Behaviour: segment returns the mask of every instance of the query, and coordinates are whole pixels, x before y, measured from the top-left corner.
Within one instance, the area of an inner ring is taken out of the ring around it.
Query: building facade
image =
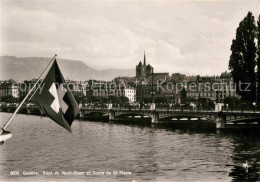
[[[223,102],[223,100],[227,97],[239,97],[236,93],[235,86],[233,80],[233,79],[230,73],[225,72],[220,75],[222,76],[206,76],[202,77],[198,76],[197,77],[196,81],[191,81],[187,83],[187,97],[192,97],[196,99],[206,99],[212,101]]]
[[[99,81],[90,80],[87,88],[85,89],[87,90],[86,93],[88,97],[94,96],[97,97],[107,97],[111,96],[120,97],[127,97],[130,103],[132,103],[136,101],[136,90],[134,87],[127,85],[115,82],[111,82]]]
[[[81,97],[86,96],[86,91],[84,81],[83,83],[80,81],[76,81],[66,80],[65,86],[66,84],[67,86],[67,88],[70,89],[70,90],[74,96]]]
[[[38,79],[32,79],[30,80],[26,80],[22,83],[20,83],[19,92],[20,97],[23,97],[21,98],[25,97],[34,86]],[[34,92],[38,87],[39,86],[40,86],[42,80],[41,80],[37,83],[37,87],[35,87]]]
[[[167,73],[155,73],[153,74],[154,78],[154,80],[158,81],[162,81],[166,80],[170,78],[169,73],[165,72]]]
[[[153,84],[153,86],[150,82],[149,84],[141,84],[137,85],[136,90],[136,100],[137,102],[141,102],[145,100],[146,99],[147,99],[151,100],[153,96],[154,98],[161,94],[157,88],[157,84]]]
[[[1,99],[3,97],[7,97],[9,96],[14,98],[18,98],[19,96],[19,83],[16,82],[16,81],[9,79],[11,80],[5,81],[1,81],[0,84],[0,95]]]

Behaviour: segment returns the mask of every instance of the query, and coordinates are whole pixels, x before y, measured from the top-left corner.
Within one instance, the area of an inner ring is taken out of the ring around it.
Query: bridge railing
[[[215,108],[204,107],[200,107],[196,106],[196,107],[187,106],[183,106],[177,105],[179,106],[161,105],[156,105],[155,110],[158,111],[168,111],[175,112],[173,111],[184,112],[210,112],[214,112]],[[260,106],[254,107],[256,106],[251,105],[233,106],[229,106],[225,105],[222,109],[223,112],[231,112],[250,113],[260,113]],[[150,106],[151,105],[147,104],[142,106],[138,105],[131,105],[125,106],[121,105],[113,106],[112,109],[117,110],[125,110],[136,111],[134,110],[145,111],[150,110]],[[96,105],[83,105],[82,108],[84,109],[99,110],[103,109],[104,110],[108,109],[108,106],[106,105],[94,106]],[[11,103],[0,103],[0,108],[12,107],[16,107],[17,104]],[[24,105],[24,107],[27,107],[32,109],[38,107],[34,104],[33,104],[27,103],[29,104]]]
[[[212,112],[215,110],[213,109],[198,107],[194,108],[192,107],[174,106],[157,106],[155,109],[155,111],[159,111],[180,112],[193,112],[191,113],[198,112]],[[117,105],[119,106],[113,106],[112,109],[115,110],[120,110],[137,111],[144,111],[151,110],[149,105],[141,107],[137,106],[123,106]],[[108,107],[104,107],[90,106],[83,106],[83,109],[97,110],[104,109],[108,109]]]
[[[260,107],[250,106],[247,105],[243,106],[224,106],[222,109],[222,111],[229,112],[233,112],[248,113],[260,113]]]
[[[215,112],[215,108],[192,107],[186,106],[187,107],[181,106],[156,106],[155,111],[159,111],[180,112],[188,112],[192,113],[197,112]],[[225,112],[235,112],[246,113],[250,113],[259,112],[260,114],[260,108],[248,107],[222,107],[222,111]],[[150,106],[149,105],[141,107],[137,106],[123,106],[117,105],[119,106],[113,106],[112,109],[115,110],[141,111],[145,111],[150,110]],[[108,109],[108,107],[92,106],[84,106],[83,109],[99,110],[102,109]]]

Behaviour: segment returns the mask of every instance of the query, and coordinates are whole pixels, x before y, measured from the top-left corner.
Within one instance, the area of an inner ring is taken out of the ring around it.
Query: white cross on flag
[[[42,88],[44,89],[39,89],[36,91],[31,99],[33,101],[44,111],[44,113],[57,123],[71,132],[71,128],[70,127],[73,121],[77,115],[79,111],[79,109],[78,105],[75,100],[74,97],[68,88],[64,85],[65,81],[63,77],[56,61],[55,59],[48,73],[45,78],[41,84]]]

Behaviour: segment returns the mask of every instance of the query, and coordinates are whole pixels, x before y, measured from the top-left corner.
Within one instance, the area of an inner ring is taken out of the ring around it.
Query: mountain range
[[[52,58],[36,57],[28,57],[18,58],[14,56],[0,56],[0,69],[1,71],[0,76],[0,80],[5,80],[12,79],[18,81],[29,80],[34,78],[38,78],[39,76],[48,64]],[[121,76],[127,76],[132,77],[136,74],[134,69],[129,69],[125,70],[121,69],[115,69],[113,68],[109,69],[97,70],[90,67],[81,61],[62,59],[57,59],[58,64],[62,72],[65,79],[83,81],[91,79],[102,80],[111,80],[116,77]]]

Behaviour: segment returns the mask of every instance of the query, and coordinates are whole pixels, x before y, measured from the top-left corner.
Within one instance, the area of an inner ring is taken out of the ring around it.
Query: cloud
[[[230,48],[231,42],[235,35],[235,30],[239,23],[248,11],[252,11],[256,17],[259,13],[259,5],[258,1],[248,2],[137,2],[113,2],[57,1],[28,1],[14,2],[4,1],[0,3],[2,8],[1,25],[1,55],[14,55],[19,57],[36,56],[52,57],[56,53],[62,58],[81,60],[87,64],[96,68],[107,68],[134,69],[136,64],[143,58],[143,51],[146,50],[147,56],[147,61],[154,67],[156,72],[180,72],[188,74],[205,74],[209,75],[218,74],[228,69],[228,62],[230,54]]]

